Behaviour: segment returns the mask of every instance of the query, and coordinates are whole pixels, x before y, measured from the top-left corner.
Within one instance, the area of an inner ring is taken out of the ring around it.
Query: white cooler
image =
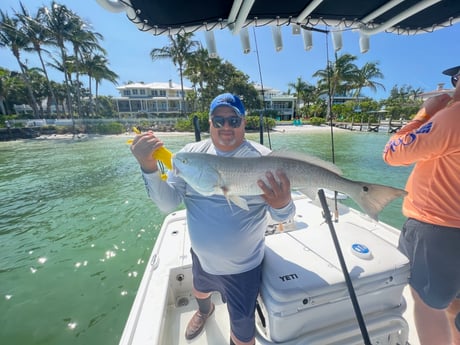
[[[349,294],[330,232],[327,223],[320,226],[267,236],[260,298],[259,302],[264,316],[258,320],[258,329],[271,341],[282,342],[323,329],[340,329],[340,324],[354,323],[359,333],[359,328]],[[379,237],[355,224],[345,222],[334,224],[341,248],[364,319],[371,319],[377,315],[395,315],[399,319],[404,310],[402,292],[408,282],[409,272],[409,260],[390,244]],[[263,318],[266,326],[261,326]]]

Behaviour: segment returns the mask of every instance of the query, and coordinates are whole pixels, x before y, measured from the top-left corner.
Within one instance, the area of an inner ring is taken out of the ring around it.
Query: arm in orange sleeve
[[[396,166],[401,165],[409,165],[413,163],[412,159],[409,157],[411,150],[408,149],[408,147],[414,144],[417,137],[416,133],[419,128],[423,125],[423,122],[417,120],[413,120],[400,129],[397,133],[392,136],[385,146],[383,153],[383,159],[387,164]]]
[[[422,108],[413,120],[406,125],[398,132],[392,136],[386,145],[383,152],[383,158],[386,163],[390,165],[409,165],[421,160],[433,159],[447,153],[453,146],[453,141],[457,141],[459,126],[458,118],[460,110],[460,103],[456,102],[454,106],[445,108],[438,112],[432,117],[426,115],[426,111]]]

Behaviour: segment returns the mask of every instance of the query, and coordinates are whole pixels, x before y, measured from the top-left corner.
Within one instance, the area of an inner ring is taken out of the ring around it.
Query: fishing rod
[[[331,145],[332,163],[335,164],[335,152],[334,135],[332,115],[332,97],[333,97],[331,85],[331,65],[329,55],[329,47],[328,40],[329,30],[324,30],[325,36],[326,56],[327,64],[326,68],[327,76],[328,98],[326,118],[329,118],[330,133],[331,139]],[[339,216],[338,207],[338,192],[334,190],[334,221],[338,223],[338,214]],[[337,61],[337,57],[335,55],[336,59]]]
[[[369,336],[362,313],[352,283],[343,255],[335,230],[323,189],[319,189],[318,194],[323,210],[323,215],[329,227],[342,270],[346,283],[347,287],[357,319],[365,345],[372,345]]]
[[[264,115],[266,112],[266,107],[264,91],[264,87],[262,78],[262,74],[260,62],[259,53],[256,35],[254,26],[253,28],[253,32],[255,45],[255,49],[257,60],[259,74],[261,85],[262,100],[263,106],[263,110],[264,111],[259,114],[259,140],[260,144],[264,144],[263,136],[264,130]],[[266,126],[267,130],[267,135],[269,143],[268,147],[271,149],[271,144],[269,127],[268,125]]]

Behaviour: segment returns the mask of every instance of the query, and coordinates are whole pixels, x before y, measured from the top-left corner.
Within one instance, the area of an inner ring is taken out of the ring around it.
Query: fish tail
[[[400,197],[407,195],[407,191],[397,188],[376,184],[357,182],[359,188],[354,188],[354,191],[350,192],[349,195],[373,220],[378,220],[378,215],[383,209],[387,205],[392,201]]]

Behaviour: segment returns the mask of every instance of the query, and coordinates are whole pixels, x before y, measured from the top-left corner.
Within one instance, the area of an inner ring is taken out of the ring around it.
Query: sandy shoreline
[[[76,140],[85,140],[89,138],[100,137],[125,137],[129,139],[135,136],[135,133],[125,133],[117,135],[80,134],[76,135],[68,134],[62,134],[42,135],[34,139],[35,140],[71,139]],[[299,126],[289,125],[278,125],[273,128],[270,132],[281,133],[287,133],[310,132],[321,132],[330,131],[330,126],[321,126],[303,125]],[[158,135],[163,137],[180,136],[185,136],[194,135],[194,132],[157,132]],[[334,128],[334,130],[341,130],[343,129]]]
[[[323,126],[302,125],[298,126],[290,125],[278,125],[273,128],[272,131],[275,132],[291,133],[292,132],[321,132],[330,131],[330,126],[322,125]],[[339,128],[334,127],[334,130]]]

